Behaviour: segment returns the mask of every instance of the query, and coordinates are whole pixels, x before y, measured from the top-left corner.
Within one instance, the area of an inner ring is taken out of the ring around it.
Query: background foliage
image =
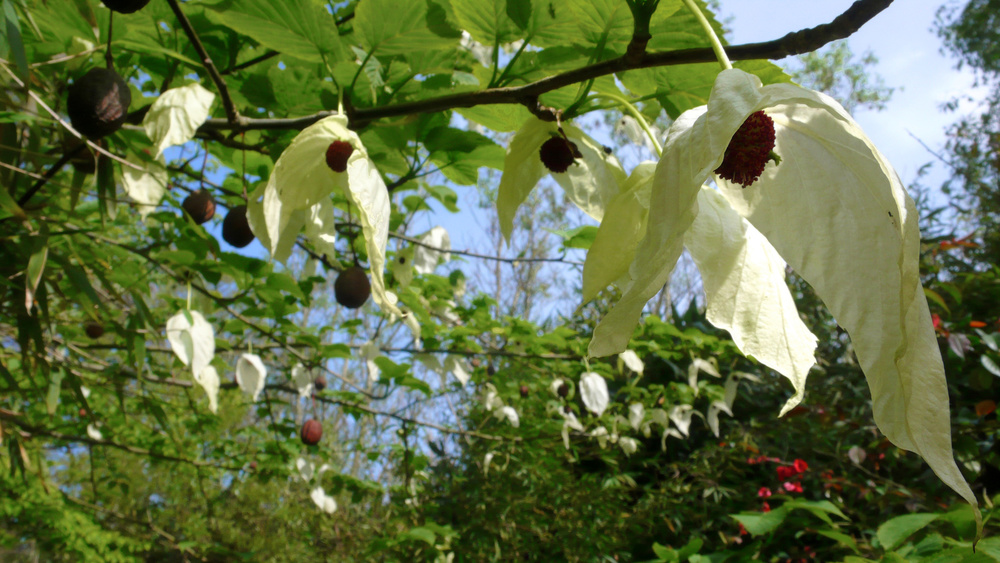
[[[692,561],[990,561],[1000,559],[993,525],[972,555],[973,517],[915,456],[893,448],[875,432],[866,388],[846,337],[806,285],[792,278],[799,307],[822,344],[805,403],[780,421],[774,415],[791,391],[777,376],[747,358],[699,312],[697,279],[681,277],[652,304],[630,347],[644,365],[641,374],[619,357],[582,364],[591,329],[616,296],[611,291],[577,309],[581,261],[594,229],[551,186],[534,193],[507,248],[500,239],[492,206],[507,139],[527,116],[557,109],[600,132],[628,166],[652,155],[629,137],[627,120],[591,93],[613,93],[635,101],[647,119],[662,128],[686,109],[705,103],[717,68],[708,62],[637,68],[576,80],[513,103],[458,104],[496,87],[531,87],[571,70],[627,57],[637,29],[627,2],[614,0],[544,1],[457,0],[387,1],[155,0],[134,15],[114,15],[94,0],[3,1],[0,138],[0,453],[0,559],[15,561],[449,560]],[[980,114],[958,117],[944,156],[953,169],[947,210],[922,203],[925,279],[950,379],[956,458],[988,499],[1000,484],[995,382],[1000,373],[997,248],[997,130],[996,1],[942,7],[938,26],[946,47],[993,89]],[[220,240],[221,218],[265,179],[298,130],[342,105],[389,187],[392,201],[388,283],[419,322],[417,333],[368,306],[354,313],[332,299],[336,272],[366,257],[358,223],[342,195],[334,197],[339,229],[336,256],[319,254],[304,237],[287,265],[272,264],[259,244],[238,250]],[[166,151],[166,197],[145,220],[121,184],[129,161],[152,167],[155,149],[140,124],[158,94],[195,82],[219,95],[208,120],[190,143]],[[126,126],[103,142],[115,160],[85,150],[69,158],[78,142],[64,126],[67,87],[91,68],[105,65],[106,52],[134,98]],[[892,93],[842,43],[805,57],[790,71],[797,82],[839,96],[847,107],[882,107]],[[489,242],[476,252],[454,251],[431,272],[412,275],[406,264],[439,215],[459,212],[459,192],[475,193]],[[164,338],[166,319],[187,308],[202,312],[215,330],[215,366],[222,378],[217,414]],[[707,47],[707,41],[680,0],[661,0],[648,27],[650,53]],[[259,402],[242,392],[232,378],[238,355],[251,350],[265,360],[269,378]],[[612,404],[601,418],[586,414],[576,382],[589,369],[608,380]],[[197,226],[179,203],[197,189],[208,189],[218,205],[217,219]],[[326,389],[301,398],[290,373],[300,362],[326,376]],[[297,435],[305,417],[321,420],[325,435],[318,446],[302,446]],[[767,83],[790,79],[769,61],[738,62]],[[338,501],[332,515],[319,510],[309,494],[317,485]],[[496,416],[496,399],[516,410],[520,424]],[[729,400],[733,410],[713,430],[710,421]],[[296,464],[300,458],[317,469],[308,477]],[[558,379],[570,389],[565,398],[551,388]],[[644,407],[637,423],[629,418],[634,404]],[[565,428],[570,413],[583,429]]]

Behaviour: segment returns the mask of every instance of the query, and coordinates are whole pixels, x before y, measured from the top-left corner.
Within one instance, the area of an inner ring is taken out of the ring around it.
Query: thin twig
[[[239,125],[240,119],[225,82],[206,50],[191,23],[181,9],[177,0],[167,0],[170,6],[196,51],[201,59],[202,63],[219,92],[227,117],[227,122],[235,128]]]

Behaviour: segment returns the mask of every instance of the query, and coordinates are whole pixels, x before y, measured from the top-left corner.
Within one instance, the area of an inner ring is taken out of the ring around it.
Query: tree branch
[[[523,86],[491,88],[381,107],[363,108],[348,111],[352,128],[359,129],[376,119],[423,114],[487,104],[522,104],[542,119],[555,120],[555,110],[541,106],[538,102],[539,95],[573,84],[629,70],[716,61],[712,48],[696,48],[647,54],[635,60],[628,54],[545,78]],[[830,23],[790,33],[773,41],[732,46],[725,49],[731,60],[778,59],[813,51],[830,42],[848,37],[890,5],[893,0],[857,0],[853,5]],[[210,119],[200,127],[199,132],[226,130],[239,131],[267,129],[271,130],[302,129],[336,112],[322,111],[308,116],[279,119],[266,119],[242,118],[238,125],[222,119]]]

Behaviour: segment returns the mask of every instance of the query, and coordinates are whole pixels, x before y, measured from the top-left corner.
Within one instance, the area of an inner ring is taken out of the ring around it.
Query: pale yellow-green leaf
[[[127,195],[138,203],[138,208],[140,215],[144,219],[155,210],[155,206],[159,203],[166,192],[169,179],[162,154],[158,156],[155,162],[146,162],[141,160],[136,156],[130,154],[127,158],[128,162],[134,164],[137,168],[126,166],[122,166],[122,183]]]
[[[525,200],[538,181],[548,173],[539,156],[539,151],[542,144],[557,132],[555,124],[545,122],[531,117],[517,132],[510,141],[504,163],[504,171],[498,188],[497,208],[501,232],[508,241],[513,230],[513,221],[518,208]]]
[[[685,243],[700,272],[707,301],[706,317],[714,326],[727,330],[741,351],[782,374],[791,381],[796,393],[783,405],[782,415],[802,400],[807,373],[813,364],[817,339],[802,322],[785,280],[785,262],[765,238],[733,209],[719,192],[706,187],[698,194],[699,213],[685,237]]]
[[[396,305],[396,296],[386,290],[384,278],[385,257],[391,211],[388,191],[373,162],[365,155],[363,158],[355,154],[348,162],[349,188],[346,193],[362,225],[371,273],[372,297],[383,311],[392,314],[402,314]]]
[[[195,82],[186,86],[171,89],[161,94],[152,104],[143,121],[143,127],[157,149],[156,156],[161,156],[167,147],[184,144],[192,139],[198,127],[208,118],[210,108],[216,95]]]
[[[582,300],[587,303],[610,284],[626,275],[640,241],[645,234],[652,180],[656,165],[654,162],[643,162],[636,166],[622,187],[622,191],[609,200],[598,232],[588,252],[583,271],[583,281]]]

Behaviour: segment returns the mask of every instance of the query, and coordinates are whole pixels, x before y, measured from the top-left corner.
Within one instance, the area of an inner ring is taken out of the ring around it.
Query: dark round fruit
[[[248,465],[248,468],[252,471],[257,469],[257,462],[255,461],[250,461]]]
[[[199,189],[186,197],[182,204],[183,208],[192,218],[199,225],[209,221],[214,216],[216,205],[209,192],[204,189]]]
[[[569,386],[564,383],[557,388],[557,393],[560,397],[565,398],[568,396],[569,392]]]
[[[131,14],[141,9],[147,5],[150,0],[101,0],[104,5],[113,11],[125,14]]]
[[[84,324],[84,329],[88,337],[95,339],[99,338],[103,335],[105,331],[103,326],[101,323],[94,321],[89,321]]]
[[[84,136],[94,139],[101,138],[118,130],[124,122],[131,100],[131,94],[127,84],[114,70],[102,68],[93,68],[75,81],[68,89],[67,110],[73,127]]]
[[[576,144],[563,138],[558,136],[554,136],[544,142],[540,149],[539,155],[542,162],[551,172],[559,173],[563,173],[567,171],[569,167],[580,154]]]
[[[327,385],[326,376],[320,375],[315,378],[314,383],[314,389],[319,392],[324,390]]]
[[[358,266],[352,266],[339,274],[334,287],[336,301],[341,305],[348,308],[355,309],[360,307],[366,302],[370,295],[371,291],[370,283],[364,269]]]
[[[524,385],[521,385],[519,389],[520,396],[523,398],[527,398],[529,394],[529,390],[528,386]]]
[[[334,172],[341,173],[345,172],[347,168],[347,162],[354,149],[350,143],[340,140],[336,140],[330,144],[326,152],[326,163]]]
[[[479,368],[481,365],[481,360],[478,358],[474,358],[471,360],[471,364],[473,368]]]
[[[302,442],[306,445],[316,445],[322,437],[322,427],[320,423],[314,419],[309,419],[303,424],[300,435]]]
[[[246,205],[240,205],[231,209],[224,219],[222,230],[223,239],[229,244],[237,248],[242,248],[250,244],[255,238],[247,219],[247,209]]]
[[[81,417],[85,417],[87,416],[87,412],[86,409],[82,408],[80,408],[78,412],[79,416]]]
[[[492,377],[496,372],[496,370],[492,364],[488,364],[486,371],[488,376]]]
[[[569,405],[565,405],[563,409],[563,412],[566,414],[571,414],[573,413],[572,409]]]

